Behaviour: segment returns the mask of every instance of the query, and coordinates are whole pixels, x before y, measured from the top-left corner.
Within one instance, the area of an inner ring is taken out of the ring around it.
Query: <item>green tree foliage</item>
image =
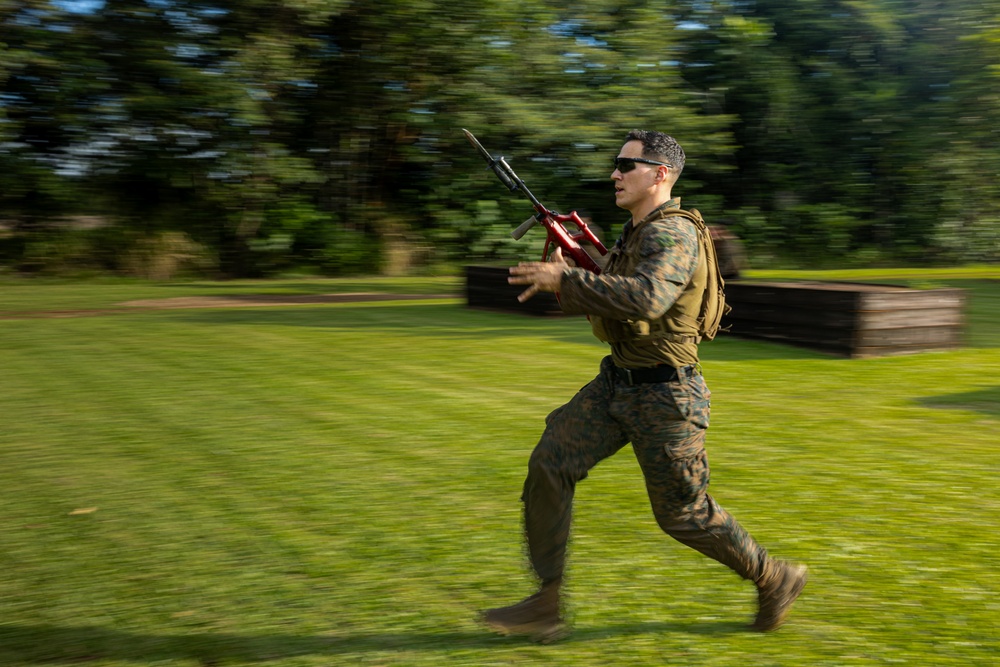
[[[701,27],[684,71],[695,85],[710,91],[722,110],[738,115],[735,187],[722,186],[739,230],[758,245],[813,261],[832,256],[836,262],[853,253],[861,260],[880,256],[909,261],[996,259],[997,191],[986,183],[996,172],[997,97],[987,72],[996,67],[998,50],[990,42],[1000,16],[998,2],[965,3],[910,0],[835,2],[824,0],[759,0],[752,2],[694,3],[687,17]]]
[[[382,3],[376,10],[364,2],[346,4],[332,24],[333,57],[328,60],[316,100],[320,136],[329,137],[332,161],[347,168],[332,171],[327,186],[336,211],[357,230],[399,224],[420,230],[427,240],[451,240],[450,249],[478,248],[480,236],[492,236],[531,213],[525,202],[506,195],[462,137],[460,127],[471,129],[491,152],[504,153],[536,194],[555,208],[585,207],[607,227],[618,222],[609,184],[610,159],[632,126],[668,126],[697,145],[707,166],[728,150],[725,119],[698,114],[694,98],[677,92],[684,87],[671,56],[671,20],[662,2],[635,6],[626,12],[602,2],[581,3],[569,9],[547,1],[474,3],[433,1]],[[482,217],[483,200],[496,202],[500,212],[490,223]],[[402,32],[397,26],[415,26]]]
[[[754,257],[799,262],[996,260],[1000,254],[996,137],[1000,67],[1000,0],[966,3],[919,0],[664,0],[563,2],[554,0],[458,0],[314,1],[106,0],[102,3],[0,0],[0,219],[26,230],[63,214],[102,214],[117,225],[116,247],[151,246],[149,239],[178,231],[200,246],[224,275],[255,275],[307,263],[327,273],[410,270],[415,263],[504,260],[538,252],[540,231],[518,245],[505,240],[508,230],[531,213],[528,204],[505,191],[466,143],[460,129],[469,128],[492,152],[504,154],[538,197],[557,210],[582,209],[610,236],[623,218],[610,193],[610,160],[629,128],[659,128],[679,138],[690,156],[678,193],[714,219],[729,220],[750,245]]]

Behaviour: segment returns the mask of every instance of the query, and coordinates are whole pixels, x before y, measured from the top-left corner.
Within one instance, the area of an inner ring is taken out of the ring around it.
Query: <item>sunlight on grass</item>
[[[579,488],[569,570],[569,612],[576,630],[565,643],[544,647],[490,635],[473,621],[478,610],[531,593],[520,536],[519,487],[545,416],[591,378],[604,351],[580,318],[543,319],[465,310],[457,300],[150,311],[108,316],[0,320],[0,415],[0,478],[4,491],[0,586],[0,664],[5,665],[562,665],[878,665],[883,664],[986,665],[1000,649],[996,620],[1000,613],[998,450],[1000,353],[1000,284],[974,276],[942,279],[972,289],[971,346],[963,350],[853,361],[768,343],[722,338],[703,347],[705,373],[713,392],[713,423],[708,437],[715,496],[775,555],[806,561],[813,576],[786,629],[761,637],[741,630],[755,607],[752,588],[718,565],[662,536],[651,517],[637,464],[628,449],[597,467]],[[3,291],[0,303],[6,309],[99,308],[126,299],[217,293],[233,287],[205,284],[170,287],[143,285],[50,285],[30,299]],[[301,294],[359,290],[360,285],[310,283]],[[259,294],[264,284],[237,287]],[[441,294],[436,283],[417,292]]]

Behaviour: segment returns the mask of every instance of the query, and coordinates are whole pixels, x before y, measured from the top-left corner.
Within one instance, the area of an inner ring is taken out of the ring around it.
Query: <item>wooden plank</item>
[[[730,334],[739,337],[762,339],[789,344],[794,344],[825,349],[849,350],[855,342],[854,330],[849,328],[836,329],[827,327],[817,327],[805,325],[790,325],[747,321],[742,323],[733,323]]]
[[[962,311],[954,308],[948,309],[903,309],[861,312],[856,314],[856,328],[860,330],[885,329],[900,329],[920,327],[949,327],[961,329],[964,324],[964,317]]]
[[[965,292],[959,289],[917,290],[900,286],[857,283],[827,283],[805,282],[786,283],[733,281],[726,284],[727,299],[734,308],[723,323],[730,326],[732,335],[792,344],[854,357],[909,353],[935,349],[950,349],[961,346],[965,321],[964,311],[966,300]]]
[[[842,289],[832,290],[820,289],[819,283],[790,283],[786,284],[774,283],[751,283],[732,281],[726,283],[725,289],[728,301],[734,304],[749,304],[772,305],[784,308],[794,307],[810,310],[826,310],[855,311],[858,300],[857,292]]]
[[[518,301],[517,296],[525,290],[524,286],[510,285],[507,281],[509,274],[508,267],[466,266],[466,301],[468,306],[474,308],[494,309],[536,315],[555,315],[563,313],[555,295],[550,293],[539,293],[523,304]]]
[[[900,310],[913,309],[917,310],[938,309],[962,309],[965,304],[965,292],[960,289],[936,289],[934,290],[913,290],[877,293],[869,293],[861,294],[860,310],[869,311]]]
[[[735,326],[748,326],[754,323],[765,323],[777,326],[788,325],[797,325],[834,328],[852,330],[856,325],[856,314],[852,312],[826,309],[818,310],[767,304],[749,304],[742,302],[732,304],[733,310],[725,317],[726,325],[731,323]]]
[[[953,327],[912,327],[904,328],[858,331],[855,340],[855,347],[866,347],[875,346],[879,347],[892,346],[906,347],[921,346],[935,347],[940,346],[954,346],[960,343],[962,338],[960,330]]]

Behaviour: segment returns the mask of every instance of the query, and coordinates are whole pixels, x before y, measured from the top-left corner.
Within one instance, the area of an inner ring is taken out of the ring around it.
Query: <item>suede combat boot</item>
[[[505,635],[523,635],[538,643],[548,644],[568,635],[568,629],[560,614],[559,581],[543,584],[539,592],[511,606],[487,610],[481,614],[481,621],[491,629]]]
[[[750,627],[754,631],[765,632],[775,630],[782,625],[793,603],[803,590],[807,580],[807,568],[803,565],[798,565],[778,560],[767,560],[764,573],[757,582],[759,609],[755,620]]]

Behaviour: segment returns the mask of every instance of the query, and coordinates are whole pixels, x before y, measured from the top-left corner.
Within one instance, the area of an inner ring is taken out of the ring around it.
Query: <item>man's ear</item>
[[[671,169],[667,167],[663,166],[659,168],[663,170],[661,173],[664,179],[668,184],[672,186],[678,179],[678,175]]]

